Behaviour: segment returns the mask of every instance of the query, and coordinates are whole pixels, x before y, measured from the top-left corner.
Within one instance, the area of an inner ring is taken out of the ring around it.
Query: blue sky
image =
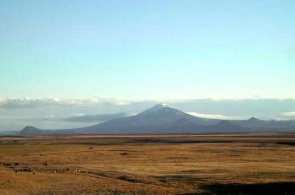
[[[45,118],[51,117],[64,118],[79,115],[90,115],[121,112],[131,114],[138,113],[155,103],[167,102],[184,111],[204,116],[224,118],[257,116],[262,118],[283,119],[295,118],[295,0],[263,0],[259,1],[249,0],[213,0],[155,1],[107,0],[103,1],[59,0],[1,0],[0,6],[0,115],[1,129],[15,130],[30,122],[44,128],[81,126],[85,124],[59,122],[59,127],[54,119],[52,123],[43,124]],[[199,103],[203,99],[207,99],[207,103]],[[42,117],[42,124],[37,118]],[[18,118],[19,122],[14,121]]]
[[[1,96],[21,98],[27,97],[34,98],[54,97],[65,98],[88,98],[93,96],[133,100],[190,99],[222,97],[229,98],[247,98],[251,97],[272,98],[295,98],[295,2],[291,1],[168,1],[31,1],[2,0],[0,4],[0,69]]]

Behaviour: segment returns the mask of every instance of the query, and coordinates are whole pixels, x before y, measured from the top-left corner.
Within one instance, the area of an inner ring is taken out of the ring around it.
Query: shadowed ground
[[[295,193],[295,182],[282,182],[280,183],[275,183],[255,184],[215,184],[205,185],[200,188],[202,188],[207,190],[213,193],[220,194],[248,194],[259,195],[263,194],[274,195],[286,195],[290,194],[290,195]]]

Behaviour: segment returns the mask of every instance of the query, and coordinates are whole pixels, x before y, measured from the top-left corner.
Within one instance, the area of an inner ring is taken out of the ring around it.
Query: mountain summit
[[[171,105],[166,104],[162,103],[164,104],[158,104],[149,109],[148,109],[144,111],[143,110],[143,114],[145,112],[156,112],[164,110],[166,110],[175,109],[170,106]]]
[[[173,108],[169,105],[164,103],[160,104],[157,104],[151,108],[147,110],[154,111],[158,111],[159,110]]]
[[[144,116],[156,116],[169,117],[177,115],[182,115],[182,116],[189,115],[181,111],[174,108],[173,108],[167,104],[157,104],[151,108],[144,111],[138,114],[137,116],[141,117]],[[181,116],[177,116],[177,118],[181,117]]]
[[[169,108],[171,108],[171,106],[165,103],[160,103],[162,104],[158,104],[152,107],[151,109],[154,109],[152,108],[156,109]]]

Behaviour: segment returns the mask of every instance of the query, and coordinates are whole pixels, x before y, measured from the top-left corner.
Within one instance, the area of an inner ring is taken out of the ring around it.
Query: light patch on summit
[[[168,107],[171,108],[171,106],[165,103],[160,104],[164,107]]]
[[[162,104],[158,104],[151,108],[153,110],[157,110],[165,108],[173,108],[167,104],[163,103]]]

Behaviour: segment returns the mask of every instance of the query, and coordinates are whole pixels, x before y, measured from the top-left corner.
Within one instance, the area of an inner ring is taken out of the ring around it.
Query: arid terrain
[[[120,136],[98,135],[20,136],[16,137],[10,136],[0,137],[0,195],[11,194],[295,194],[295,134],[241,134],[221,135],[128,135]]]

